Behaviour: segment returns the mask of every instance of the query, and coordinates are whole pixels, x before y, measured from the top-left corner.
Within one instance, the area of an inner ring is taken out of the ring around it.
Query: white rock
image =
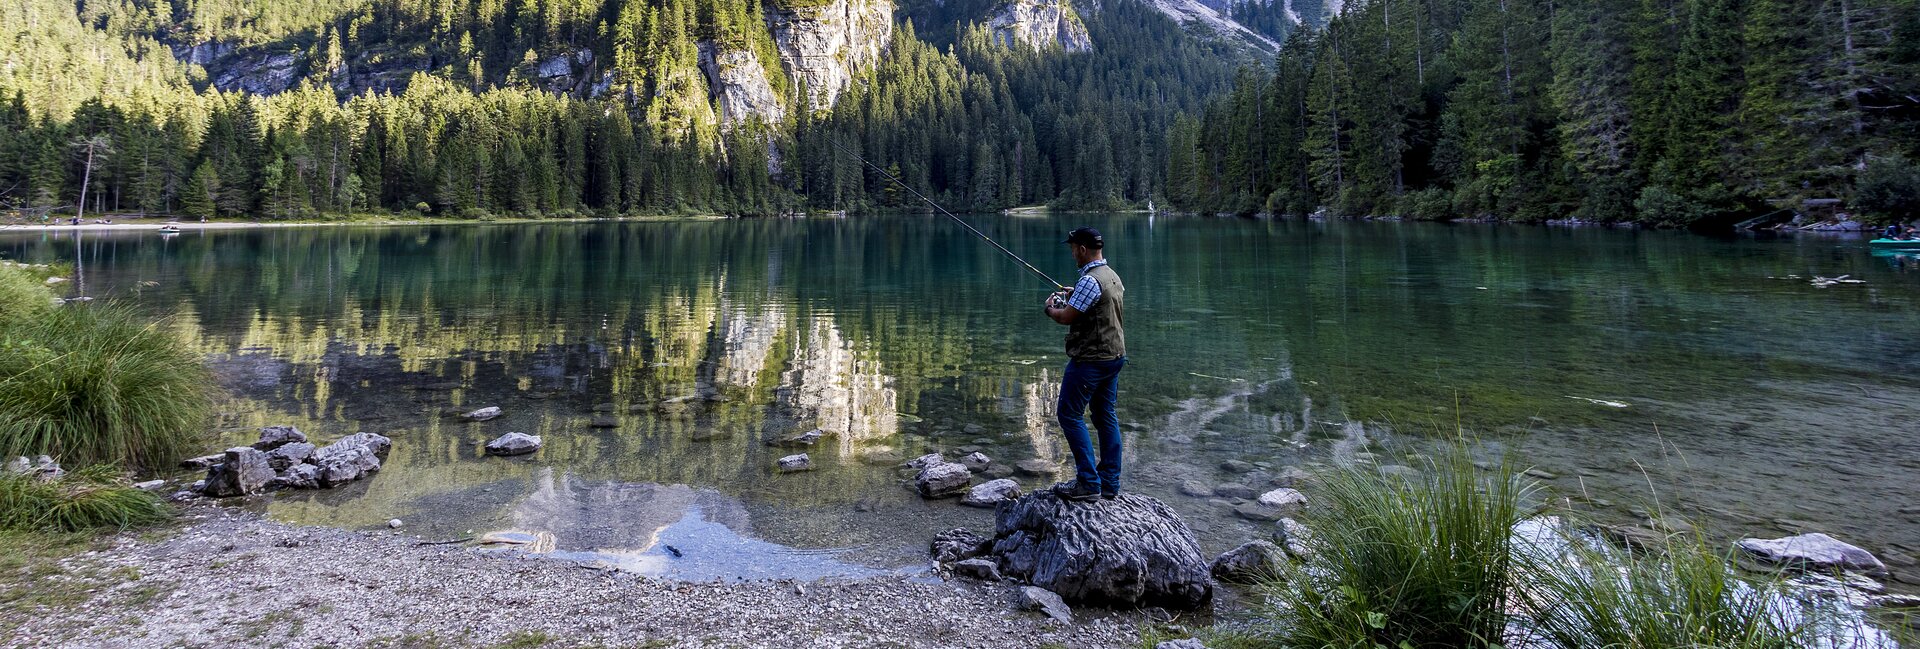
[[[387,523],[388,528],[400,528],[403,524],[403,520],[395,518],[397,519],[390,519]]]
[[[777,462],[778,470],[783,473],[810,471],[813,467],[810,458],[807,454],[801,453],[780,458]]]
[[[542,447],[543,441],[541,437],[518,432],[510,432],[488,443],[485,447],[486,452],[491,455],[510,456],[533,453]]]
[[[1798,569],[1827,570],[1843,569],[1861,571],[1874,576],[1888,575],[1888,568],[1870,552],[1821,533],[1809,533],[1795,536],[1768,540],[1749,538],[1736,543],[1742,550],[1762,560]]]
[[[1306,504],[1307,498],[1302,492],[1289,488],[1280,488],[1261,494],[1256,501],[1263,506],[1274,508],[1297,508]]]
[[[496,406],[488,406],[463,414],[463,418],[475,421],[487,421],[501,416],[503,413],[502,409]]]

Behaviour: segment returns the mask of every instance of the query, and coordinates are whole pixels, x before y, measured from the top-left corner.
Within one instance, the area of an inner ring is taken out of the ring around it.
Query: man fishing
[[[1056,322],[1070,327],[1064,342],[1068,358],[1057,403],[1057,418],[1075,458],[1076,479],[1053,486],[1052,492],[1066,500],[1087,501],[1097,497],[1112,499],[1119,493],[1123,449],[1115,406],[1118,395],[1118,375],[1126,363],[1123,321],[1124,285],[1103,257],[1104,242],[1101,233],[1091,228],[1074,229],[1065,240],[1081,273],[1074,287],[1049,296],[1044,312]],[[1083,414],[1091,404],[1094,426],[1099,435],[1098,466]]]

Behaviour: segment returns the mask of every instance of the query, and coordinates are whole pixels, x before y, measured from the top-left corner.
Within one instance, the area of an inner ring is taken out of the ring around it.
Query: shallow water
[[[293,423],[322,441],[365,429],[396,440],[386,471],[332,492],[282,492],[256,505],[287,521],[371,528],[398,517],[417,535],[451,539],[503,530],[547,535],[555,553],[681,578],[810,577],[922,568],[927,538],[952,525],[990,526],[991,513],[913,496],[894,464],[924,452],[978,447],[998,463],[1069,460],[1052,422],[1062,331],[1038,312],[1047,286],[941,218],[897,218],[421,227],[338,227],[157,234],[0,231],[0,257],[78,263],[82,291],[177,315],[166,323],[209,358],[227,392],[216,450],[266,424]],[[1911,493],[1920,451],[1920,260],[1873,253],[1852,239],[1717,239],[1688,234],[1470,225],[1288,222],[1110,216],[973,218],[1059,279],[1074,274],[1058,237],[1080,223],[1107,231],[1113,265],[1127,282],[1130,365],[1122,377],[1121,417],[1128,430],[1130,488],[1174,503],[1214,552],[1267,532],[1271,525],[1234,518],[1229,503],[1180,495],[1182,480],[1264,487],[1287,466],[1412,462],[1395,456],[1459,429],[1546,471],[1555,494],[1584,498],[1606,520],[1666,509],[1728,536],[1818,529],[1896,558],[1920,553],[1920,497]],[[780,476],[769,440],[818,427],[832,434],[810,451],[817,470]],[[477,445],[510,430],[545,436],[545,450],[523,458],[485,458]],[[492,404],[507,416],[478,424],[445,415]],[[1816,288],[1810,278],[1845,274],[1865,282]],[[1229,458],[1255,463],[1250,475],[1223,470]],[[589,428],[594,415],[615,417],[618,428]]]

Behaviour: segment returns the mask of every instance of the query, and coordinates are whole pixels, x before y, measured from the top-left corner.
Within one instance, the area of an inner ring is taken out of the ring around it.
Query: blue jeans
[[[1070,360],[1066,366],[1057,403],[1057,418],[1074,456],[1077,481],[1109,493],[1117,493],[1119,489],[1123,450],[1115,405],[1118,395],[1118,375],[1127,362],[1123,357],[1109,361],[1086,361]],[[1093,424],[1099,435],[1099,461],[1096,467],[1092,443],[1083,414],[1090,404],[1093,412]]]

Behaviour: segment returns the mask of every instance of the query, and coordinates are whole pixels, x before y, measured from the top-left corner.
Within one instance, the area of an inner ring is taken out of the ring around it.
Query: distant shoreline
[[[52,224],[0,224],[0,233],[54,231],[134,231],[157,232],[161,226],[172,225],[183,231],[198,231],[341,226],[429,226],[452,225],[511,225],[559,223],[616,222],[655,222],[723,220],[730,217],[720,215],[678,215],[670,216],[559,218],[508,218],[484,220],[450,219],[380,219],[321,221],[217,221],[206,222],[186,221],[157,221],[141,218],[112,223]]]

